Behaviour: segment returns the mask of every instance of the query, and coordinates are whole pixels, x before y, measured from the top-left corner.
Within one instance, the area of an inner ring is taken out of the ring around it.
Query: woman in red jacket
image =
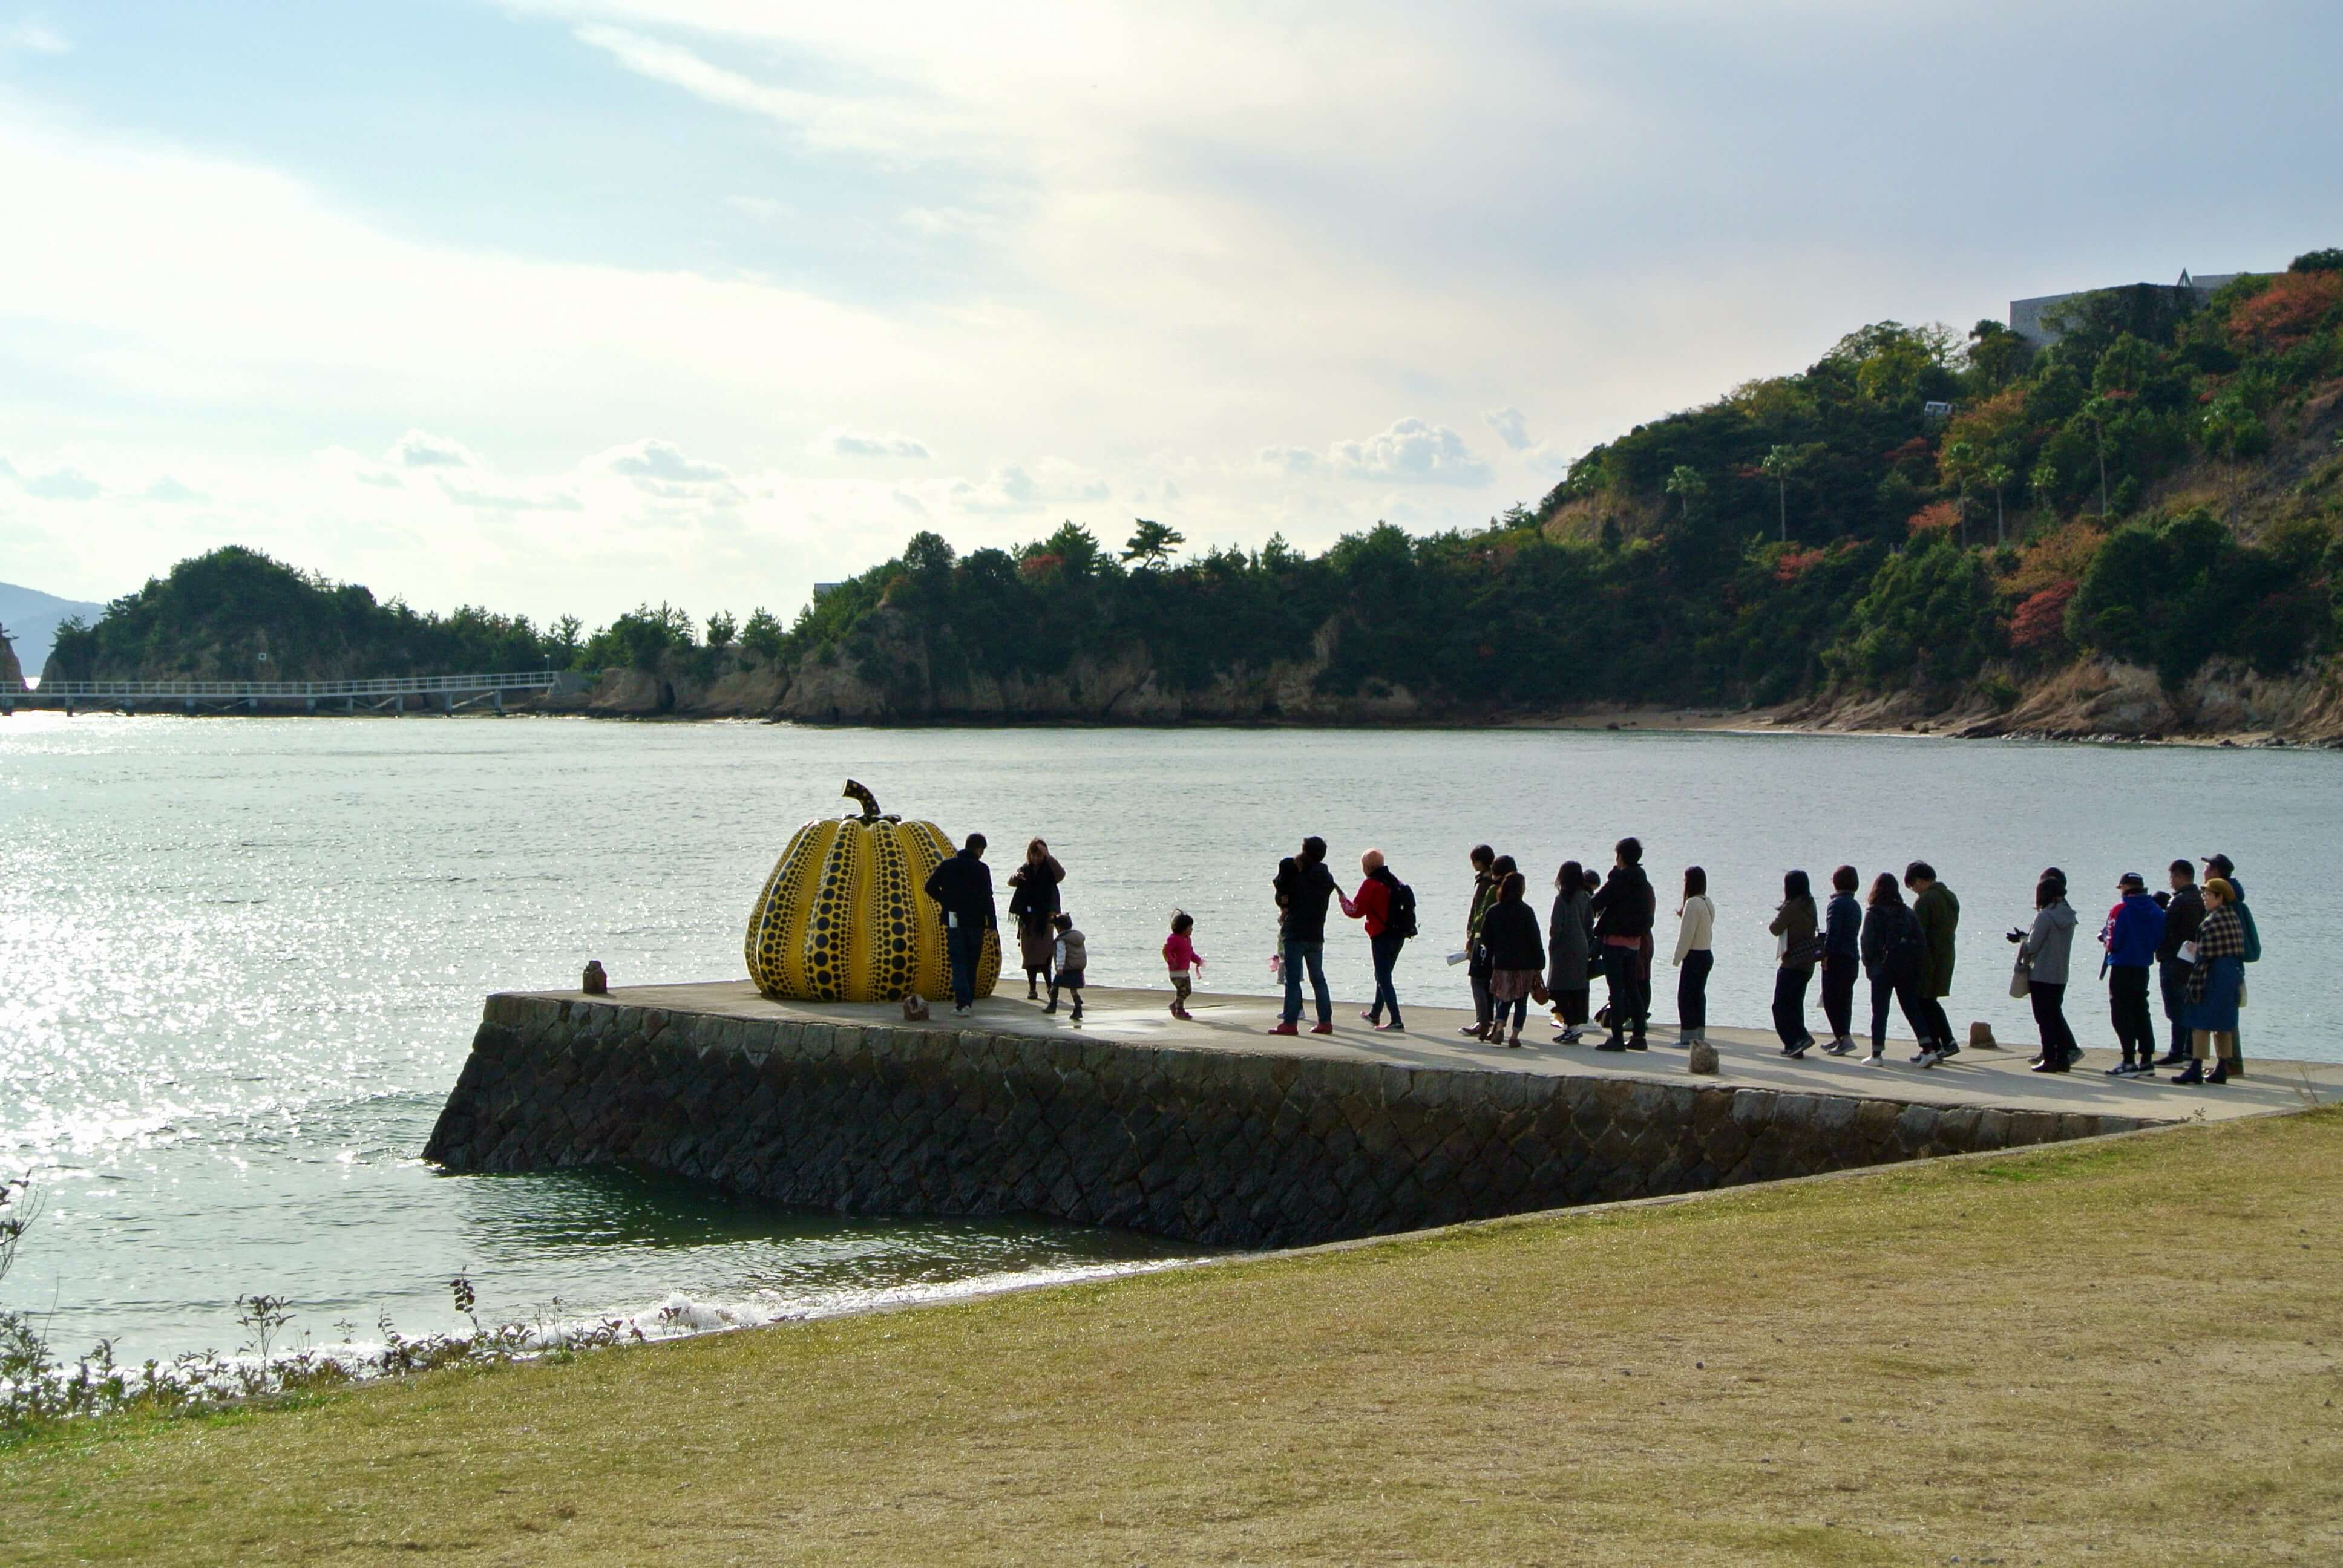
[[[1361,1015],[1378,1031],[1403,1031],[1403,1026],[1393,982],[1393,967],[1412,926],[1412,910],[1403,912],[1402,920],[1393,919],[1399,904],[1413,898],[1387,868],[1383,851],[1371,848],[1362,857],[1363,879],[1355,896],[1341,899],[1341,910],[1347,917],[1363,920],[1370,941],[1375,980],[1374,1003]],[[1387,1022],[1383,1016],[1387,1006],[1389,1014]]]

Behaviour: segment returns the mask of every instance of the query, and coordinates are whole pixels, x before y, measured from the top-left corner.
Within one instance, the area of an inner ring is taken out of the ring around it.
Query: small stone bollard
[[[1716,1075],[1720,1070],[1719,1058],[1714,1046],[1704,1040],[1697,1040],[1689,1044],[1687,1051],[1687,1071],[1696,1075]]]
[[[2001,1049],[1993,1033],[1990,1024],[1981,1020],[1971,1023],[1967,1044],[1971,1049],[1990,1050]]]
[[[588,961],[583,973],[580,990],[588,995],[608,995],[608,984],[607,973],[599,960]]]

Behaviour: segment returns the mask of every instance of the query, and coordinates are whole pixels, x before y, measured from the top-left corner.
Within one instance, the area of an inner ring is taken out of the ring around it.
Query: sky
[[[598,623],[641,601],[782,614],[932,528],[962,549],[1038,538],[1069,518],[1118,544],[1142,516],[1182,529],[1192,549],[1285,538],[1313,550],[1384,518],[1418,532],[1475,525],[1544,493],[1588,447],[1754,377],[1797,370],[1865,322],[1998,318],[2012,297],[2197,272],[2268,269],[2343,237],[2343,12],[2328,0],[2204,7],[2146,0],[1888,5],[1848,0],[1562,0],[1550,4],[752,4],[746,0],[440,0],[291,5],[277,0],[0,2],[0,579],[85,600],[121,595],[185,556],[233,541],[435,610],[462,603]]]

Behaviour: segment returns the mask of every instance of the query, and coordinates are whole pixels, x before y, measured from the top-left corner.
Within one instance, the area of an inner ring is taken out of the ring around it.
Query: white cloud
[[[387,451],[385,460],[396,466],[410,468],[480,467],[478,457],[459,442],[417,428],[410,428]]]
[[[1321,460],[1315,452],[1303,448],[1292,447],[1270,447],[1259,449],[1255,460],[1258,467],[1271,473],[1287,476],[1302,476],[1318,472]]]
[[[76,502],[95,499],[104,493],[103,487],[77,469],[68,467],[21,480],[26,493],[37,498]]]
[[[0,54],[20,52],[55,56],[69,53],[72,45],[63,35],[36,19],[27,18],[0,30]]]
[[[1493,474],[1488,463],[1471,453],[1455,429],[1408,417],[1394,423],[1388,430],[1362,441],[1338,441],[1329,452],[1329,462],[1344,477],[1386,483],[1433,484],[1474,487],[1487,484]]]
[[[948,492],[952,508],[960,512],[979,515],[1030,512],[1043,503],[1041,486],[1023,467],[1011,465],[996,470],[980,485],[964,478],[952,481]]]
[[[821,455],[857,457],[890,457],[926,459],[931,455],[927,444],[915,437],[899,433],[876,434],[831,426],[812,446],[811,450]]]
[[[471,481],[459,481],[443,475],[437,487],[449,501],[461,508],[508,512],[533,511],[582,511],[584,503],[575,495],[565,490],[495,489]]]
[[[1551,442],[1540,441],[1524,454],[1525,466],[1534,473],[1558,477],[1566,474],[1574,458],[1571,454],[1555,447]]]
[[[1525,417],[1519,408],[1509,406],[1486,412],[1483,417],[1485,423],[1495,431],[1507,447],[1518,451],[1532,445],[1525,427]]]
[[[210,498],[166,474],[158,477],[144,494],[144,498],[152,501],[175,504],[207,501]]]

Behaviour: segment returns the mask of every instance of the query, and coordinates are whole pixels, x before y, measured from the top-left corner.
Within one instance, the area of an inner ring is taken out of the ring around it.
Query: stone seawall
[[[1798,1093],[1718,1083],[1403,1065],[1219,1049],[1139,1045],[924,1025],[880,1026],[670,1011],[611,1001],[504,994],[489,998],[470,1056],[425,1152],[453,1171],[510,1171],[615,1164],[672,1174],[779,1202],[862,1213],[972,1215],[1023,1212],[1215,1244],[1255,1247],[1304,1244],[1592,1201],[1674,1193],[1846,1168],[2127,1131],[2150,1123],[2127,1116],[1925,1104],[1885,1098]]]

